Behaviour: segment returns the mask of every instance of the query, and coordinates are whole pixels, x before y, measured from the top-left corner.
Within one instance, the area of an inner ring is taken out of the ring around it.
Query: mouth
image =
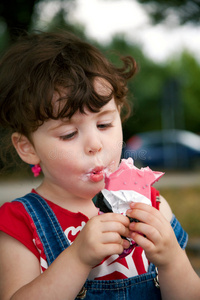
[[[103,167],[95,167],[95,168],[91,170],[88,174],[90,180],[94,182],[99,182],[103,180],[105,176],[105,168]]]
[[[103,180],[104,180],[105,176],[110,174],[111,172],[111,167],[114,163],[115,162],[111,162],[107,167],[101,166],[94,167],[93,169],[89,169],[87,172],[82,175],[80,179],[84,181],[88,181],[89,180],[93,182],[99,182]]]

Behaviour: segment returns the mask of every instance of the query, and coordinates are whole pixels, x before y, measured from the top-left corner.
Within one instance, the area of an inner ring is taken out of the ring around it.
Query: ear
[[[19,133],[16,132],[12,134],[12,142],[18,154],[23,161],[29,164],[34,164],[32,165],[39,164],[40,162],[40,160],[35,150],[33,145],[28,138],[23,135],[22,135]]]

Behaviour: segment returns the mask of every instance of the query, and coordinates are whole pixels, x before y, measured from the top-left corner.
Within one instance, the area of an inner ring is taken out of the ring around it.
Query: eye
[[[69,134],[58,137],[62,140],[69,140],[73,138],[73,136],[74,138],[77,133],[77,131],[73,131],[75,132],[72,132]]]
[[[96,126],[100,129],[104,129],[108,128],[113,127],[112,123],[101,123],[103,124],[99,124]]]

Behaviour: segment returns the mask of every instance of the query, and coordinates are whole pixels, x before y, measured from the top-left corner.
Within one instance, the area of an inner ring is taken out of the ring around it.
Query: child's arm
[[[169,206],[164,198],[162,198],[160,211],[150,206],[141,203],[131,204],[131,210],[127,210],[127,215],[142,221],[137,223],[131,223],[129,227],[132,232],[131,236],[145,251],[148,260],[154,264],[158,269],[158,274],[161,292],[163,300],[172,300],[174,299],[179,300],[188,299],[193,300],[200,299],[200,279],[194,271],[190,263],[184,250],[182,250],[178,243],[173,230],[169,222],[172,216]],[[143,235],[137,233],[139,232],[143,234]]]
[[[0,299],[5,300],[28,299],[38,299],[49,300],[54,299],[59,300],[74,299],[81,289],[85,282],[92,267],[101,262],[107,255],[116,254],[120,254],[129,244],[126,240],[122,239],[120,235],[128,236],[129,232],[128,228],[129,224],[129,220],[125,216],[110,213],[94,217],[88,222],[79,234],[73,244],[61,253],[58,257],[42,275],[40,273],[40,268],[38,260],[33,253],[28,250],[25,246],[13,238],[4,233],[0,232]]]

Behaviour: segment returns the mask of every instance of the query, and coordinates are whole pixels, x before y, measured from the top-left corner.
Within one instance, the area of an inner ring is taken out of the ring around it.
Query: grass
[[[168,202],[177,218],[180,222],[183,228],[186,230],[190,237],[200,237],[200,186],[198,187],[194,187],[164,188],[160,188],[160,193]]]
[[[200,186],[192,187],[161,188],[159,189],[160,193],[168,202],[173,212],[174,213],[184,229],[189,235],[189,243],[197,240],[199,244],[200,236]],[[186,247],[186,251],[190,261],[194,269],[200,277],[200,249],[193,251],[191,247]]]

